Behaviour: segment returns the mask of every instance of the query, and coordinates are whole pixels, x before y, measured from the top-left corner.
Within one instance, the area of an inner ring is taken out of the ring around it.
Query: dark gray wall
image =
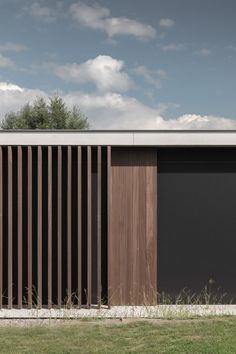
[[[216,282],[214,288],[220,287],[229,294],[227,298],[236,297],[236,149],[220,148],[206,148],[179,149],[159,149],[158,154],[158,290],[173,294],[177,294],[180,290],[186,287],[198,292],[212,279]]]

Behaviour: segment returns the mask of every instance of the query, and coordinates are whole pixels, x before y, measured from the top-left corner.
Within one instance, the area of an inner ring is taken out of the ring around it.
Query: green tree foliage
[[[3,129],[89,129],[89,124],[87,119],[77,106],[75,106],[71,109],[68,108],[62,98],[58,96],[50,97],[48,104],[44,98],[40,97],[35,100],[32,104],[27,104],[22,107],[19,111],[15,112],[10,112],[6,114],[2,122],[0,122],[0,127]]]

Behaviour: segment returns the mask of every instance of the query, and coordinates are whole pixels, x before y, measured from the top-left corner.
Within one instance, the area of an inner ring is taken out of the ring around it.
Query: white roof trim
[[[210,146],[236,146],[236,131],[0,131],[0,145],[95,145],[128,146]]]

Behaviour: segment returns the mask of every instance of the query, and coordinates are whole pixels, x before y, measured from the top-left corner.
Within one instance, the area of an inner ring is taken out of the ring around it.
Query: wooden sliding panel
[[[3,283],[3,169],[2,150],[2,146],[0,146],[0,308],[2,308],[2,301]]]
[[[67,155],[67,288],[68,304],[72,303],[71,302],[72,288],[72,263],[71,236],[72,238],[71,232],[72,228],[71,221],[72,221],[71,216],[71,201],[72,195],[71,197],[72,189],[71,187],[72,183],[72,150],[71,146],[68,146]]]
[[[27,283],[28,307],[31,308],[32,306],[32,147],[28,145],[27,152],[27,174],[28,178],[27,183],[27,240],[28,244],[27,251],[28,266],[27,273]]]
[[[77,191],[78,195],[77,200],[78,204],[77,209],[78,214],[77,217],[77,225],[78,231],[77,229],[78,243],[78,295],[78,306],[81,306],[82,302],[82,151],[81,146],[78,146],[77,151]]]
[[[101,174],[102,172],[102,155],[101,146],[98,146],[97,149],[97,297],[98,307],[101,307],[101,294],[102,290],[101,277],[101,198],[102,178]]]
[[[88,146],[87,149],[87,253],[87,303],[87,307],[91,307],[92,297],[92,157],[91,146]]]
[[[18,145],[17,150],[17,180],[18,188],[17,186],[18,192],[18,212],[17,210],[18,216],[18,267],[18,308],[22,308],[22,147]]]
[[[38,146],[37,156],[38,160],[38,169],[37,174],[38,172],[37,180],[38,184],[37,189],[38,187],[38,196],[37,221],[37,270],[38,294],[37,292],[38,302],[38,306],[42,307],[42,196],[42,147]]]
[[[156,258],[157,250],[157,230],[156,226],[157,220],[157,195],[156,191],[157,179],[157,158],[156,149],[152,148],[112,148],[109,172],[109,232],[108,236],[109,258],[108,262],[109,280],[109,303],[112,305],[133,305],[154,304],[156,301],[156,296],[157,286],[156,282],[157,274],[157,262]]]
[[[62,147],[60,146],[59,145],[57,150],[58,156],[58,166],[57,170],[58,178],[57,193],[58,197],[57,206],[57,279],[57,302],[59,307],[61,306],[62,294]]]
[[[12,147],[8,145],[8,308],[12,308],[12,296],[13,292],[12,287],[13,273],[13,265],[12,260],[13,252],[12,248],[13,244],[13,210],[12,211],[13,203],[13,194],[12,167]]]
[[[48,205],[48,256],[48,308],[52,308],[52,147],[48,145]]]

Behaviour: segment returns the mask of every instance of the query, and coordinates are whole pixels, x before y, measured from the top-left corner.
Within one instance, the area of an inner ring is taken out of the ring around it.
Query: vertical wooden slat
[[[18,193],[18,208],[17,214],[18,212],[18,308],[22,308],[22,147],[18,145],[17,152],[17,173]]]
[[[78,213],[77,217],[78,237],[78,306],[81,306],[82,302],[82,250],[82,155],[81,146],[78,146],[77,151],[77,177],[78,205],[78,210],[77,208]]]
[[[110,246],[109,238],[110,236],[110,217],[111,197],[110,193],[111,189],[111,182],[112,184],[111,177],[111,146],[107,146],[107,254],[108,274],[108,306],[110,309],[111,303],[111,291],[110,287],[111,281],[111,273],[109,265],[110,264],[110,260],[109,258],[111,253]]]
[[[71,258],[71,193],[72,173],[71,171],[72,167],[72,150],[71,146],[68,146],[67,151],[67,288],[68,304],[72,303],[71,302],[72,281],[72,276],[71,271],[72,267]]]
[[[58,277],[57,284],[58,282],[57,293],[57,299],[59,308],[61,306],[62,288],[62,150],[61,146],[58,146],[58,189],[57,193],[58,195],[57,216],[57,233],[58,237],[57,242],[57,261],[58,274],[57,272]]]
[[[27,239],[28,243],[27,252],[28,265],[27,276],[27,282],[28,292],[27,290],[28,298],[28,307],[31,308],[32,306],[32,147],[28,145],[27,150],[27,174],[28,178],[27,183]]]
[[[3,272],[3,259],[2,261],[3,255],[3,213],[3,189],[2,185],[3,181],[3,174],[2,155],[2,146],[0,146],[0,308],[2,308],[2,292],[3,288],[2,284]]]
[[[88,146],[87,149],[87,253],[87,303],[87,307],[90,307],[91,305],[92,298],[91,294],[92,290],[92,238],[92,209],[91,211],[92,205],[92,161],[91,146]]]
[[[99,309],[101,306],[101,289],[102,291],[101,282],[101,186],[101,179],[102,181],[101,174],[101,163],[102,161],[101,146],[98,146],[97,149],[97,297],[98,305]]]
[[[38,221],[37,228],[38,237],[37,240],[37,270],[38,292],[38,306],[42,307],[42,147],[38,145],[38,200],[37,219],[37,223]]]
[[[12,250],[12,241],[13,231],[12,222],[13,222],[12,215],[13,211],[12,210],[13,199],[12,198],[12,187],[13,189],[12,182],[12,147],[8,145],[8,308],[12,308],[12,270],[13,272],[12,265],[12,255],[13,257]]]
[[[48,145],[48,308],[52,308],[52,147]]]

